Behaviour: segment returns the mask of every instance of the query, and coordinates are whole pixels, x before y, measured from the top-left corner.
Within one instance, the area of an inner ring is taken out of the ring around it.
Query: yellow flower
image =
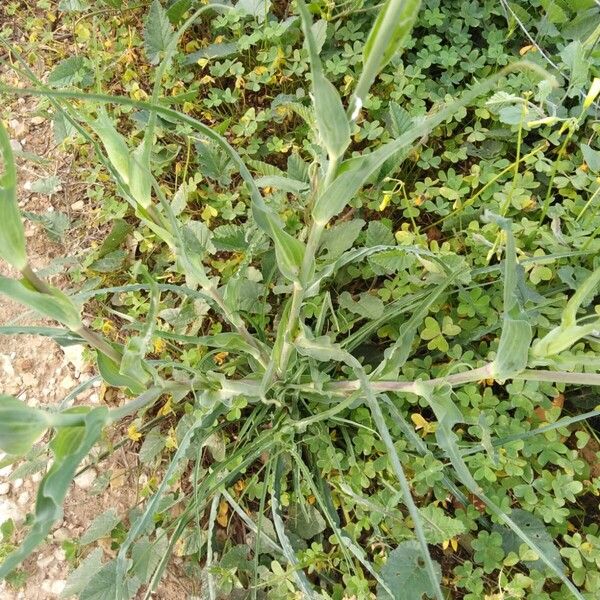
[[[218,365],[222,365],[229,354],[229,353],[225,351],[217,353],[214,357],[214,362]]]
[[[392,194],[388,192],[385,192],[382,200],[378,208],[380,212],[385,210],[388,206],[389,205],[392,198]]]
[[[168,399],[158,412],[158,416],[166,416],[170,414],[174,414],[174,411],[172,407],[172,400],[170,396]]]
[[[415,425],[415,430],[422,430],[421,433],[422,437],[424,437],[430,433],[434,433],[436,430],[437,424],[428,422],[421,414],[417,413],[411,414],[411,419]]]
[[[228,519],[229,505],[225,500],[221,500],[218,511],[217,521],[222,527],[226,527],[228,523]]]
[[[140,440],[142,437],[142,433],[139,432],[135,423],[133,423],[128,427],[127,431],[127,435],[129,439],[136,442]]]
[[[449,546],[456,552],[458,549],[458,543],[456,538],[451,538],[451,539],[443,541],[443,542],[442,546],[445,551]]]
[[[207,226],[210,226],[210,223],[212,219],[218,215],[218,211],[214,208],[208,205],[206,205],[202,213],[201,214],[202,219],[206,222]]]
[[[164,339],[160,338],[156,338],[153,342],[153,345],[154,353],[160,354],[161,353],[166,349],[166,343]]]
[[[177,449],[178,447],[178,443],[176,437],[175,432],[173,428],[172,427],[169,431],[168,435],[165,442],[165,448],[170,450]]]

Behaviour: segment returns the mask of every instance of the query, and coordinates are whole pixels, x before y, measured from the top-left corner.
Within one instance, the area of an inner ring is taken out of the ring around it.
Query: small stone
[[[7,495],[10,491],[10,483],[6,482],[2,482],[4,483],[0,483],[0,496]]]
[[[19,496],[17,500],[17,503],[22,506],[24,506],[28,503],[30,499],[30,495],[28,491],[23,491]]]
[[[31,386],[35,385],[37,381],[33,374],[29,373],[23,373],[22,372],[21,377],[23,384],[27,386]]]
[[[31,123],[34,125],[40,125],[44,123],[45,122],[45,118],[41,116],[36,116],[31,119]]]
[[[60,384],[63,389],[67,390],[72,388],[75,384],[75,383],[72,377],[68,374],[62,379],[61,384]]]
[[[92,393],[89,397],[88,399],[89,403],[94,404],[98,404],[99,402],[99,397],[97,393]]]
[[[27,127],[24,123],[14,119],[9,122],[10,129],[11,128],[18,139],[22,138],[26,135],[28,131]]]
[[[18,478],[13,481],[13,487],[16,489],[18,489],[23,486],[24,481],[22,478]]]
[[[69,530],[65,527],[61,527],[55,531],[53,535],[54,535],[54,539],[59,542],[62,542],[67,540],[71,538],[71,536]]]
[[[22,520],[23,516],[20,510],[15,503],[7,500],[0,500],[0,524],[10,519],[17,521]]]
[[[76,486],[82,489],[88,489],[91,487],[97,476],[96,470],[90,468],[85,471],[75,478],[74,481]]]
[[[85,205],[84,204],[83,200],[79,200],[71,204],[71,209],[74,210],[79,211],[83,210]]]
[[[21,152],[23,149],[23,147],[21,143],[17,140],[10,140],[10,144],[13,151],[17,152]]]
[[[37,560],[37,564],[40,568],[44,569],[48,567],[54,560],[54,556],[53,555],[50,555],[46,556],[39,556]]]
[[[58,596],[62,593],[65,588],[66,584],[66,580],[55,580],[52,584],[51,589],[51,593]]]
[[[57,548],[54,552],[54,557],[57,561],[62,562],[64,562],[66,558],[66,554],[64,550],[61,548]]]
[[[43,475],[39,472],[37,472],[33,474],[31,478],[34,483],[39,483],[42,479]]]

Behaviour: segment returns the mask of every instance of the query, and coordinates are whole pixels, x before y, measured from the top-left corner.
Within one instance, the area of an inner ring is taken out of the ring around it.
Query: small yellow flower
[[[456,538],[452,538],[444,541],[442,545],[443,549],[446,550],[449,546],[456,552],[458,549],[458,543]]]
[[[210,226],[210,223],[212,219],[218,215],[218,211],[214,207],[207,205],[206,205],[202,213],[201,214],[202,219],[206,222],[207,226]]]
[[[222,527],[226,527],[228,523],[228,519],[229,505],[225,500],[221,500],[218,511],[217,521]]]
[[[172,407],[172,399],[169,397],[168,399],[158,412],[158,416],[166,416],[170,414],[174,414],[174,411]]]
[[[102,325],[101,328],[102,334],[103,332],[106,336],[113,332],[115,328],[113,323],[109,320],[105,320]]]
[[[380,212],[385,210],[388,206],[389,205],[392,198],[392,194],[388,192],[387,191],[384,195],[382,200],[378,208]]]
[[[229,354],[228,352],[224,351],[216,354],[213,359],[215,363],[216,364],[220,366],[221,365],[225,362],[225,360]]]
[[[129,439],[136,442],[140,440],[142,437],[142,433],[138,431],[137,426],[134,422],[128,427],[127,431],[127,435]]]
[[[166,343],[164,339],[160,338],[157,338],[153,341],[153,345],[154,353],[159,354],[161,354],[166,348]]]
[[[175,432],[173,428],[172,427],[169,431],[168,435],[165,442],[165,448],[169,450],[177,449],[178,447],[178,443],[176,437]]]
[[[437,424],[428,422],[421,414],[417,413],[411,413],[411,419],[414,424],[417,431],[422,429],[421,434],[423,438],[427,435],[436,431]]]

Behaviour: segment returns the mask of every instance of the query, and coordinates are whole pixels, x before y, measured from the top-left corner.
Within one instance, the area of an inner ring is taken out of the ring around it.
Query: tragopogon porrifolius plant
[[[99,372],[108,385],[124,389],[133,399],[117,409],[83,407],[42,411],[12,397],[0,397],[0,448],[14,458],[25,454],[48,431],[53,462],[39,486],[35,512],[23,543],[0,564],[0,577],[5,577],[43,541],[61,515],[62,503],[83,459],[100,443],[103,430],[129,416],[142,414],[166,395],[189,407],[178,446],[160,482],[130,526],[115,558],[96,571],[81,596],[89,597],[109,581],[104,598],[131,598],[144,586],[148,598],[167,566],[168,558],[191,521],[208,514],[207,565],[212,561],[212,531],[220,500],[228,502],[255,536],[255,557],[261,545],[290,566],[294,586],[304,598],[331,597],[316,587],[299,559],[282,492],[288,479],[311,490],[322,519],[340,545],[346,561],[369,574],[380,598],[397,598],[398,572],[410,575],[412,597],[444,598],[440,565],[430,554],[422,517],[388,424],[388,413],[397,423],[414,452],[427,457],[438,451],[448,463],[442,481],[451,496],[466,505],[468,493],[480,500],[495,519],[533,551],[539,560],[579,600],[584,598],[567,576],[556,548],[531,533],[522,518],[511,518],[497,498],[489,498],[468,470],[454,427],[465,420],[453,397],[453,388],[483,379],[545,381],[599,386],[600,375],[560,371],[557,355],[599,328],[598,321],[578,318],[581,305],[598,288],[600,270],[594,271],[568,303],[559,325],[535,341],[518,289],[521,273],[510,221],[491,213],[481,217],[497,225],[504,246],[502,327],[494,360],[471,370],[448,364],[448,375],[428,380],[402,381],[400,374],[413,349],[417,333],[438,298],[469,275],[461,263],[418,246],[375,245],[346,251],[331,261],[322,251],[324,234],[363,187],[379,184],[424,137],[474,100],[498,86],[510,72],[521,70],[546,79],[547,73],[527,62],[514,63],[423,118],[410,123],[396,140],[351,153],[353,129],[379,71],[403,48],[420,8],[420,0],[389,0],[383,4],[363,49],[362,68],[348,107],[325,74],[309,10],[302,0],[296,3],[310,61],[312,110],[309,120],[312,164],[306,181],[275,176],[259,182],[227,139],[192,116],[174,110],[161,100],[162,83],[184,33],[207,11],[229,11],[229,5],[207,4],[197,10],[175,32],[163,7],[155,0],[150,9],[146,34],[152,62],[157,64],[151,101],[50,88],[39,82],[14,50],[15,69],[32,82],[29,89],[0,86],[2,93],[43,96],[94,150],[142,226],[146,227],[171,251],[170,284],[149,269],[139,268],[140,284],[68,295],[46,283],[29,264],[17,198],[16,168],[8,135],[0,125],[0,146],[4,168],[0,184],[0,256],[20,273],[20,278],[0,277],[0,292],[65,326],[72,338],[94,349]],[[249,268],[257,247],[273,249],[279,307],[274,329],[265,333],[245,320],[234,285],[222,283],[207,267],[212,232],[203,224],[182,218],[154,175],[152,157],[161,120],[179,125],[178,135],[196,143],[211,142],[236,168],[252,211],[246,231],[247,255],[237,278]],[[400,543],[382,570],[372,564],[365,551],[343,531],[327,483],[311,468],[317,459],[301,446],[302,437],[360,404],[367,406],[402,494],[398,507],[411,519],[415,539]],[[382,253],[396,261],[409,254],[434,265],[438,275],[424,294],[411,298],[401,310],[405,317],[396,337],[376,365],[364,366],[352,351],[374,333],[369,323],[346,337],[337,335],[331,302],[312,303],[327,286],[328,279],[347,266]],[[193,496],[183,499],[178,519],[160,535],[166,538],[165,551],[147,568],[140,567],[140,542],[159,511],[173,478],[221,426],[222,418],[241,397],[248,405],[236,444],[225,458],[195,480]],[[123,344],[106,339],[84,324],[80,313],[85,299],[135,288],[148,294],[149,309],[145,321],[134,323],[136,332]],[[174,336],[158,327],[162,295],[204,300],[222,319],[229,331],[200,337]],[[182,361],[149,361],[151,342],[157,336],[191,346],[203,346],[238,357],[235,378],[207,368],[192,369]],[[227,489],[263,457],[265,487],[260,513],[270,508],[274,531],[265,530],[232,499]],[[421,397],[437,417],[436,448],[431,450],[402,419],[393,402],[401,393]],[[298,235],[291,235],[277,207],[263,197],[259,183],[287,191],[304,209],[305,220]],[[119,104],[147,115],[144,137],[134,149],[117,129],[106,107]],[[208,596],[217,597],[212,574],[208,568]]]

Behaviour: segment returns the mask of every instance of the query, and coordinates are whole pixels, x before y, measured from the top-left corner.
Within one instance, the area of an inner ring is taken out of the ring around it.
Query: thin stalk
[[[325,224],[313,220],[310,226],[305,253],[299,275],[299,281],[294,283],[291,307],[278,369],[279,374],[284,373],[287,367],[293,346],[293,335],[297,328],[305,294],[309,286],[314,272],[316,255]],[[320,189],[323,193],[335,178],[341,157],[331,157]]]

